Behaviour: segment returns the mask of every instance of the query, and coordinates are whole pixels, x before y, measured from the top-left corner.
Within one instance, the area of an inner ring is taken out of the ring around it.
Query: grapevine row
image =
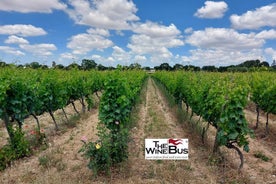
[[[56,130],[60,129],[53,114],[53,112],[61,108],[67,120],[67,116],[64,107],[71,103],[78,114],[74,103],[77,99],[82,103],[82,112],[87,108],[91,108],[93,102],[91,96],[95,92],[103,88],[104,73],[96,72],[72,71],[48,70],[16,69],[14,68],[4,68],[0,70],[0,117],[3,121],[7,130],[9,137],[9,144],[0,149],[0,170],[5,168],[10,161],[30,154],[30,149],[26,142],[22,128],[24,121],[27,117],[32,116],[35,118],[37,125],[36,131],[38,134],[38,141],[42,140],[45,135],[40,132],[40,123],[37,117],[45,112],[49,113],[53,120]],[[18,126],[13,126],[14,122],[16,122]]]
[[[105,82],[104,87],[103,93],[100,101],[99,118],[101,121],[97,127],[99,140],[85,144],[81,150],[84,154],[89,160],[88,167],[93,170],[95,175],[100,171],[104,171],[109,173],[111,166],[117,163],[119,163],[127,159],[128,157],[129,130],[131,127],[130,114],[145,80],[147,76],[145,72],[138,71],[126,72],[121,72],[117,71],[110,74]]]
[[[21,128],[25,118],[31,115],[37,120],[36,116],[48,112],[53,119],[57,130],[58,126],[52,113],[58,109],[62,109],[67,105],[71,103],[73,106],[75,100],[80,100],[82,104],[83,110],[85,110],[85,105],[84,100],[88,101],[88,105],[91,105],[91,99],[89,95],[92,94],[102,88],[102,79],[99,72],[90,72],[68,71],[50,70],[12,69],[5,69],[1,71],[0,82],[1,80],[0,99],[1,106],[0,109],[0,117],[4,120],[6,127],[10,127],[10,120],[15,120]]]
[[[276,74],[274,73],[267,73],[263,72],[261,73],[255,73],[251,74],[250,78],[251,92],[251,101],[253,101],[256,105],[257,118],[256,123],[256,128],[258,128],[259,122],[259,117],[260,109],[264,111],[266,114],[266,136],[269,132],[268,127],[268,120],[269,114],[276,114]]]
[[[202,73],[195,73],[187,72],[189,73],[177,72],[172,73],[164,72],[158,72],[153,75],[164,85],[165,85],[169,92],[174,95],[178,102],[184,101],[188,107],[192,108],[192,114],[195,113],[203,118],[208,124],[206,128],[203,128],[203,135],[210,124],[217,129],[213,152],[217,152],[220,145],[228,148],[235,149],[238,153],[241,160],[240,169],[243,167],[243,156],[238,147],[243,147],[244,150],[248,152],[249,148],[248,135],[252,135],[252,131],[249,128],[246,120],[243,111],[247,103],[250,87],[244,80],[240,80],[238,76],[232,74]]]

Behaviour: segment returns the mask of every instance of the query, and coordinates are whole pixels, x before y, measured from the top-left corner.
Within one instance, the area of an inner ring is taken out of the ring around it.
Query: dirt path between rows
[[[215,174],[215,170],[207,165],[208,154],[206,153],[204,148],[194,147],[193,139],[190,135],[188,130],[184,130],[182,125],[179,124],[162,94],[152,79],[150,78],[147,85],[142,103],[139,108],[138,116],[140,117],[135,128],[132,129],[134,146],[131,147],[131,153],[129,160],[129,176],[125,179],[118,182],[119,183],[189,183],[194,184],[201,183],[199,184],[209,183],[207,184],[216,183],[217,177]],[[144,159],[144,138],[189,138],[189,160],[175,161],[172,160],[152,161]]]
[[[256,131],[254,128],[256,120],[256,113],[249,110],[245,110],[245,115],[250,127],[254,130],[255,138],[249,138],[250,143],[249,144],[250,150],[249,154],[244,152],[245,158],[245,162],[244,171],[247,172],[251,179],[252,183],[272,184],[276,184],[276,135],[275,120],[271,119],[269,121],[270,134],[264,137],[265,130],[265,126],[266,118],[261,115],[259,127]],[[270,160],[266,161],[262,160],[262,158],[256,158],[256,154],[258,154],[266,157]]]

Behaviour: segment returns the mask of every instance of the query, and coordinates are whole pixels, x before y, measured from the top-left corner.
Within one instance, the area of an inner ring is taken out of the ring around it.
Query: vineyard
[[[72,113],[81,117],[89,114],[94,117],[96,111],[97,117],[91,122],[85,122],[79,126],[90,131],[86,137],[78,133],[78,126],[72,128],[78,143],[75,149],[68,149],[74,151],[73,155],[81,155],[81,165],[87,165],[93,172],[74,169],[69,170],[99,177],[99,181],[112,181],[119,183],[134,181],[141,183],[150,182],[150,179],[155,179],[153,183],[167,182],[210,183],[228,182],[233,179],[243,183],[254,183],[254,178],[250,178],[250,174],[245,171],[250,160],[247,156],[255,149],[251,144],[267,143],[267,148],[273,156],[267,155],[268,161],[273,165],[261,176],[256,171],[259,181],[266,179],[275,183],[276,177],[275,153],[275,149],[268,147],[276,145],[275,133],[276,97],[276,73],[270,72],[235,73],[216,73],[194,72],[156,72],[152,74],[148,74],[142,71],[102,71],[59,70],[53,69],[42,70],[5,68],[0,70],[0,114],[2,127],[7,134],[1,134],[1,141],[5,137],[8,141],[0,144],[0,169],[3,173],[12,172],[14,163],[19,159],[35,158],[38,153],[34,150],[41,145],[46,145],[44,152],[51,149],[49,145],[51,139],[46,131],[42,127],[41,116],[49,115],[47,126],[52,127],[55,132],[61,132],[62,128],[61,118],[67,125],[71,120]],[[143,139],[148,138],[169,138],[171,137],[187,138],[192,139],[190,147],[191,160],[186,163],[144,161],[143,156]],[[24,128],[29,125],[30,121],[35,122],[35,134],[36,144],[30,144]],[[230,158],[225,158],[231,166],[227,168],[221,162],[221,157],[212,158],[207,155],[222,155],[225,150],[230,152]],[[249,108],[251,103],[251,111],[254,117],[249,120],[245,113]],[[12,183],[15,178],[0,178],[4,183],[8,181]],[[257,129],[262,134],[262,138],[256,137],[255,133]],[[170,168],[176,172],[171,172],[160,169],[161,167]],[[176,117],[179,112],[186,118],[180,120]],[[125,169],[123,176],[119,174],[118,167]],[[216,160],[216,168],[209,164],[211,160]],[[222,178],[215,173],[223,168]],[[240,163],[230,163],[238,157]],[[185,173],[186,177],[175,176],[177,174]],[[262,152],[258,152],[260,157],[267,156]],[[206,152],[207,156],[201,153],[202,149]],[[175,106],[169,104],[170,98]],[[68,137],[68,133],[64,132],[64,137]],[[40,178],[37,183],[44,183]],[[43,167],[41,159],[38,164]],[[103,177],[112,175],[111,179]],[[150,164],[150,168],[142,169]],[[134,175],[134,171],[142,175]],[[207,177],[201,181],[202,176]],[[167,175],[163,179],[161,175]],[[61,112],[58,117],[57,111]],[[47,166],[48,172],[51,167]],[[77,180],[81,182],[82,177]],[[31,182],[27,180],[22,183]],[[192,129],[196,126],[197,130]]]

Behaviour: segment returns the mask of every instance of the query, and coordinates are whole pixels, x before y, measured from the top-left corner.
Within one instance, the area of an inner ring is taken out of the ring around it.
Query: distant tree
[[[48,66],[46,65],[41,65],[40,68],[44,69],[48,69]]]
[[[275,71],[276,69],[276,60],[274,59],[272,64],[271,66]]]
[[[185,69],[183,70],[188,71],[189,69],[189,65],[186,65],[182,67]]]
[[[274,59],[271,66],[274,67],[272,66],[276,66],[276,60]]]
[[[192,65],[185,65],[184,68],[184,70],[189,71],[200,71],[201,69],[202,68]]]
[[[151,68],[147,66],[142,68],[144,69],[142,70],[150,71],[151,69]]]
[[[58,64],[53,68],[58,69],[64,69],[65,68],[62,64]]]
[[[269,67],[269,63],[265,61],[264,60],[261,64],[260,62],[260,66],[263,67]]]
[[[84,70],[88,70],[95,69],[97,67],[97,63],[93,60],[87,59],[83,59],[81,64],[81,68]]]
[[[203,66],[202,69],[204,71],[212,72],[216,72],[217,70],[218,69],[214,66]]]
[[[184,66],[180,64],[176,64],[173,66],[173,70],[183,70],[184,68]]]
[[[100,64],[97,66],[97,68],[100,72],[101,71],[107,70],[108,68]]]
[[[122,66],[121,70],[125,71],[130,69],[129,66],[123,65]]]
[[[193,71],[197,71],[195,72],[201,71],[201,68],[197,66],[194,66],[193,69]]]
[[[119,64],[116,66],[116,69],[122,71],[123,70],[123,66]]]
[[[138,63],[133,63],[129,65],[129,69],[134,70],[132,69],[137,69],[137,70],[141,69],[141,65]]]
[[[52,61],[52,68],[55,68],[56,66],[56,62],[54,61]]]
[[[0,68],[3,67],[5,67],[9,65],[3,61],[0,61]]]
[[[256,59],[258,60],[249,60],[242,63],[236,66],[241,67],[245,67],[249,68],[254,67],[259,67],[261,63],[260,60]]]
[[[171,71],[172,69],[172,67],[167,63],[163,63],[159,66],[155,66],[154,69],[157,70],[162,70]]]
[[[218,72],[227,72],[228,66],[221,66],[218,68]]]
[[[112,66],[110,66],[109,65],[108,70],[115,70],[116,68]]]
[[[65,68],[68,70],[75,69],[79,69],[82,67],[76,63],[73,63],[69,65]]]
[[[249,70],[249,68],[247,67],[240,67],[236,66],[234,67],[228,67],[227,71],[230,72],[248,72]]]
[[[25,67],[30,68],[36,69],[41,68],[41,65],[37,62],[30,62],[32,63],[27,63],[25,66]]]

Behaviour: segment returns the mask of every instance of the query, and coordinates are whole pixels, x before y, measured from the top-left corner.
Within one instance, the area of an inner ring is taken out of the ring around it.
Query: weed
[[[254,152],[254,156],[257,158],[261,158],[260,159],[266,162],[270,161],[271,159],[265,155],[260,151],[259,151],[255,153]]]
[[[157,165],[158,164],[162,164],[163,162],[163,160],[156,160]]]
[[[45,168],[49,168],[50,164],[50,160],[48,156],[46,155],[44,156],[42,156],[38,158],[39,164],[40,165],[44,167]]]
[[[58,170],[56,171],[61,171],[66,170],[64,169],[68,166],[63,162],[62,157],[60,153],[60,150],[58,149],[56,150],[55,150],[45,155],[41,156],[38,158],[39,164],[40,165],[44,168],[48,169],[52,167],[54,167]]]
[[[82,165],[74,165],[71,169],[72,173],[73,172],[79,171],[82,167]]]
[[[74,115],[71,117],[70,118],[67,124],[66,124],[69,128],[73,128],[76,127],[78,121],[79,121],[81,117],[79,114],[75,114],[77,115]]]

